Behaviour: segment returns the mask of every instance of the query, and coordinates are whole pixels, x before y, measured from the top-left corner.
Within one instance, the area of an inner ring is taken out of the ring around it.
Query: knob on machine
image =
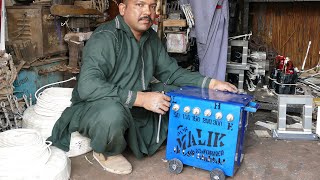
[[[195,115],[199,115],[201,111],[199,107],[195,107],[192,111],[193,114]]]

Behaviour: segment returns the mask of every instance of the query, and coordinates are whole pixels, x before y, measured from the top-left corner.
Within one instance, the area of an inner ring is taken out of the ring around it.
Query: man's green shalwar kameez
[[[101,26],[95,30],[86,44],[83,53],[82,66],[77,85],[74,89],[72,97],[72,106],[66,109],[60,118],[56,123],[49,139],[56,146],[66,151],[69,151],[70,138],[72,132],[77,131],[83,135],[91,139],[91,146],[94,151],[108,155],[121,154],[128,144],[133,153],[140,159],[144,154],[149,155],[154,154],[164,141],[166,139],[168,126],[168,116],[163,116],[160,137],[160,143],[156,143],[158,120],[159,115],[141,108],[133,107],[136,97],[138,91],[162,91],[164,83],[168,84],[164,90],[171,85],[178,86],[189,85],[203,87],[208,87],[211,78],[204,77],[196,72],[190,72],[178,66],[175,60],[169,57],[166,51],[156,33],[151,29],[145,32],[139,41],[136,40],[128,25],[124,21],[122,16],[117,16],[114,20]],[[150,82],[155,78],[163,83],[153,85]]]

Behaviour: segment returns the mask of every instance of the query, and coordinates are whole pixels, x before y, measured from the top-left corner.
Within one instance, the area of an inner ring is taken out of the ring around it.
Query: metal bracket
[[[277,129],[273,130],[273,138],[280,139],[304,140],[317,140],[317,135],[313,134],[311,129],[312,127],[312,119],[313,101],[313,97],[309,95],[279,95],[278,98],[278,120]],[[286,114],[287,104],[299,104],[303,105],[302,118],[302,129],[298,129],[296,128],[288,130],[286,127]]]

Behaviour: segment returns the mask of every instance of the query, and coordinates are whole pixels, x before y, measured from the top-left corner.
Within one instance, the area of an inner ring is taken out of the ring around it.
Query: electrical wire
[[[44,88],[54,85],[63,83],[68,82],[72,80],[76,80],[76,77],[73,77],[67,80],[61,81],[60,81],[53,83],[48,84],[44,86],[43,86],[36,91],[35,94],[36,100],[38,96],[37,95],[41,89],[42,90]]]
[[[68,107],[72,104],[71,101],[72,94],[73,88],[68,88],[52,87],[46,89],[41,93],[39,93],[34,109],[36,113],[45,116],[54,116],[61,115],[62,112]]]
[[[37,100],[36,104],[27,108],[23,115],[22,127],[26,128],[35,129],[39,131],[41,135],[47,138],[51,135],[53,127],[56,122],[60,117],[63,112],[66,108],[71,106],[71,100],[73,88],[50,87],[40,92],[43,88],[51,86],[57,84],[67,82],[76,78],[71,78],[67,80],[49,84],[44,86],[40,88],[36,91],[35,96]],[[90,144],[91,140],[88,138],[83,136],[77,132],[74,132],[71,134],[70,149],[67,153],[67,157],[72,157],[84,154],[92,150]]]
[[[53,87],[45,89],[43,92],[39,93],[42,89],[50,86],[66,82],[77,79],[73,77],[67,80],[57,82],[46,85],[38,89],[35,93],[35,98],[37,99],[37,103],[35,104],[34,111],[38,114],[45,116],[54,116],[61,115],[61,114],[65,109],[71,105],[71,100],[72,92],[73,88],[69,88]]]
[[[33,129],[37,130],[45,139],[51,136],[52,131],[55,123],[60,118],[61,114],[57,114],[56,116],[44,116],[37,114],[34,110],[34,106],[36,105],[33,105],[26,109],[23,115],[22,127],[24,128]],[[69,151],[65,154],[69,157],[73,157],[84,154],[92,150],[91,146],[90,145],[91,140],[89,138],[82,136],[78,131],[71,133],[71,138],[69,147]]]
[[[36,105],[32,105],[24,111],[22,119],[22,128],[33,129],[38,131],[42,136],[45,139],[51,136],[52,130],[56,121],[59,119],[60,115],[61,114],[54,116],[44,116],[37,114],[34,110],[34,106]]]

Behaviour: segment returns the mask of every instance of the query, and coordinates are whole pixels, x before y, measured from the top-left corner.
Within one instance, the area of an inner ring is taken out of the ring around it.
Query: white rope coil
[[[63,83],[68,82],[72,80],[76,80],[76,77],[73,77],[67,80],[61,81],[60,81],[52,83],[45,85],[38,89],[35,93],[35,97],[37,100],[39,92],[44,88],[49,87],[54,85]]]
[[[58,119],[59,119],[60,115],[52,116],[43,116],[38,114],[34,111],[34,107],[35,105],[28,107],[25,111],[24,110],[22,125],[23,128],[32,129],[34,129],[40,132],[40,133],[45,139],[51,136],[52,130],[55,123]],[[73,132],[71,135],[70,145],[70,149],[67,153],[68,158],[69,157],[73,157],[84,154],[92,150],[90,146],[90,139],[82,136],[82,135],[77,132]]]
[[[51,135],[53,127],[56,122],[60,117],[62,113],[67,107],[71,106],[71,100],[73,88],[51,87],[39,92],[44,88],[57,84],[67,82],[71,80],[75,80],[75,78],[70,78],[70,79],[63,81],[52,83],[44,86],[40,88],[35,92],[35,96],[37,100],[36,104],[26,109],[23,115],[22,127],[26,128],[35,129],[41,133],[43,137],[47,138]],[[88,152],[92,150],[90,146],[90,139],[82,136],[77,132],[71,134],[70,150],[66,153],[70,157],[77,156]]]
[[[22,124],[22,128],[33,129],[37,130],[43,137],[44,138],[46,139],[51,136],[52,130],[55,123],[59,118],[61,115],[62,114],[58,114],[54,116],[43,116],[39,114],[36,113],[34,109],[35,105],[32,105],[24,111],[23,116]]]
[[[8,177],[18,172],[24,174],[28,174],[33,172],[32,169],[37,168],[44,166],[47,162],[51,154],[50,148],[51,142],[46,142],[42,137],[39,132],[35,130],[25,129],[13,129],[0,133],[0,177]]]
[[[37,96],[37,102],[34,109],[36,113],[45,116],[52,116],[61,115],[61,114],[65,109],[71,105],[71,100],[73,88],[68,88],[52,87],[47,89],[46,89]]]
[[[16,169],[15,173],[13,173],[8,176],[0,176],[0,179],[13,180],[67,180],[70,178],[71,170],[71,162],[69,158],[65,155],[64,151],[61,150],[53,146],[49,147],[51,148],[52,153],[47,163],[44,165],[38,168],[32,167],[25,167],[28,168],[34,173],[31,173],[25,174],[20,171]]]

